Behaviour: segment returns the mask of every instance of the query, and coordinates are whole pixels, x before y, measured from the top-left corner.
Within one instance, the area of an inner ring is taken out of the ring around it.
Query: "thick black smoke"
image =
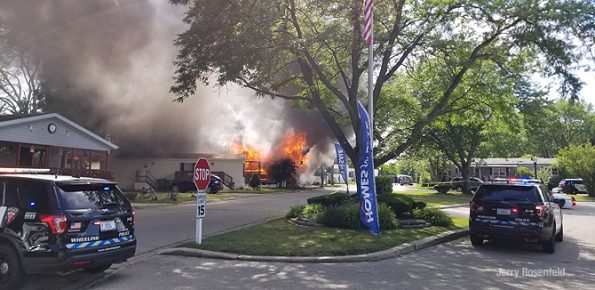
[[[326,125],[316,113],[294,108],[284,102],[255,98],[250,91],[234,87],[212,88],[204,87],[182,104],[171,102],[175,98],[168,92],[172,82],[176,50],[172,44],[177,35],[187,28],[182,22],[185,7],[169,5],[166,0],[36,0],[19,1],[11,0],[0,0],[0,26],[8,31],[11,43],[43,62],[42,82],[47,99],[47,112],[57,112],[103,136],[110,135],[113,142],[121,146],[119,153],[151,154],[156,153],[191,152],[228,153],[230,144],[238,141],[271,149],[292,129],[308,132],[309,147],[319,152],[327,152],[331,134]]]

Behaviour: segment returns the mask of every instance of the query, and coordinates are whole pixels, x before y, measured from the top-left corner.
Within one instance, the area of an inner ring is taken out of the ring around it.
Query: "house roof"
[[[119,148],[118,146],[92,132],[76,123],[57,113],[50,113],[48,114],[26,115],[8,115],[0,116],[0,128],[37,121],[54,118],[58,119],[71,126],[92,138],[96,140],[114,150]]]
[[[529,166],[534,166],[534,161],[530,158],[483,158],[479,159],[475,159],[472,163],[472,166],[477,167],[506,167]],[[557,159],[553,158],[539,158],[539,156],[536,160],[537,165],[548,166],[553,165]]]
[[[138,158],[155,159],[159,158],[176,159],[191,159],[196,160],[199,156],[201,157],[215,159],[227,159],[232,160],[241,159],[245,159],[245,154],[231,154],[193,153],[129,153],[116,153],[114,157],[121,158]]]

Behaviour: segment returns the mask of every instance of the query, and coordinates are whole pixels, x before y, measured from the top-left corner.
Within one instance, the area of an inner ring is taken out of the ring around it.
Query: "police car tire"
[[[26,275],[22,267],[21,262],[18,256],[15,252],[13,248],[7,245],[2,244],[0,247],[0,256],[8,265],[8,270],[11,275],[9,280],[4,283],[0,283],[0,289],[19,289],[24,284]]]
[[[563,241],[564,233],[563,234],[564,228],[563,230],[563,225],[562,225],[559,233],[557,234],[556,235],[555,239],[557,240],[555,241],[561,242]]]
[[[551,237],[546,241],[544,241],[542,247],[543,247],[543,251],[547,253],[554,253],[555,251],[555,241],[556,243],[555,235],[555,225],[554,223],[553,230]]]
[[[481,246],[483,244],[484,240],[484,239],[472,233],[470,233],[470,240],[473,246]]]
[[[111,267],[112,264],[108,264],[106,265],[91,267],[84,268],[84,270],[88,273],[92,273],[92,274],[96,273],[100,273],[106,270]]]

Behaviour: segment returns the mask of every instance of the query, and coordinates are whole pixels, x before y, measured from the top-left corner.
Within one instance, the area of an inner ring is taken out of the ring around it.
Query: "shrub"
[[[327,207],[340,204],[350,199],[351,196],[345,193],[339,192],[332,194],[314,197],[307,199],[307,203],[310,204],[320,204]]]
[[[286,216],[287,219],[298,218],[303,217],[303,213],[305,206],[306,205],[296,205],[298,206],[291,207],[289,211]]]
[[[380,195],[385,195],[392,194],[393,178],[392,178],[388,176],[378,176],[375,178],[376,190],[377,194]]]
[[[322,214],[326,208],[326,207],[320,204],[309,204],[304,207],[303,212],[303,217],[311,220],[318,221],[319,218]]]
[[[357,229],[362,227],[359,218],[359,206],[357,203],[347,202],[348,203],[339,204],[328,207],[324,211],[320,217],[319,222],[324,225],[329,227],[340,228]]]
[[[445,226],[445,227],[454,225],[452,219],[439,209],[429,208],[422,209],[417,209],[413,211],[414,218],[418,219],[422,219],[429,223],[433,226]]]
[[[249,186],[252,188],[257,188],[261,186],[261,180],[258,174],[253,174],[249,181]]]
[[[411,205],[403,200],[394,195],[378,195],[377,199],[379,203],[383,203],[390,208],[397,218],[404,218],[410,216],[411,212]]]
[[[396,197],[397,198],[408,204],[409,207],[412,208],[415,201],[414,200],[412,197],[404,195],[395,195]]]
[[[385,204],[381,203],[379,204],[378,205],[378,212],[380,225],[381,229],[386,230],[394,229],[398,228],[399,224],[394,212],[393,212],[391,208]]]
[[[318,222],[326,226],[331,227],[338,228],[359,229],[363,228],[359,218],[359,203],[346,202],[346,203],[331,206],[325,209],[323,213],[320,216]],[[398,222],[392,210],[386,205],[380,204],[378,207],[379,222],[382,230],[388,230],[398,228]]]
[[[412,206],[412,210],[417,209],[422,209],[426,208],[427,204],[425,202],[421,201],[414,201],[413,205]]]

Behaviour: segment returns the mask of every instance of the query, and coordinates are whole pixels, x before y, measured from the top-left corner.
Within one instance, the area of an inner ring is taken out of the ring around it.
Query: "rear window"
[[[101,209],[113,206],[125,206],[126,204],[124,198],[119,190],[116,186],[111,184],[103,185],[58,185],[62,204],[65,209]]]
[[[567,183],[570,184],[584,184],[583,180],[568,180]]]
[[[481,201],[491,201],[534,202],[541,202],[542,200],[540,196],[535,187],[529,186],[482,186],[474,196],[474,200]]]

